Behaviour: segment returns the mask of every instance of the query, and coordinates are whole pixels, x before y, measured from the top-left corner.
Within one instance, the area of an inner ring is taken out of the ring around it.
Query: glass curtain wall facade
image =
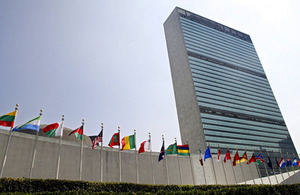
[[[241,156],[246,149],[250,155],[254,149],[256,156],[261,149],[264,157],[267,163],[268,152],[271,158],[274,168],[278,168],[275,162],[275,155],[279,160],[282,154],[286,159],[289,152],[289,158],[292,160],[297,153],[269,83],[251,39],[249,35],[243,33],[208,19],[176,7],[177,11],[172,12],[177,14],[186,53],[191,76],[193,81],[193,86],[199,109],[205,141],[210,144],[211,152],[216,154],[219,146],[224,154],[228,147],[233,154],[237,149]],[[173,77],[173,82],[177,78]]]

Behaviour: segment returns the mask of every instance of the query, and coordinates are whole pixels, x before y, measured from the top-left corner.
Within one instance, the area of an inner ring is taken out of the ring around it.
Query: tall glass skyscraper
[[[245,149],[250,153],[254,150],[257,155],[260,149],[267,160],[267,155],[280,159],[281,153],[287,159],[287,151],[291,160],[297,153],[267,78],[253,44],[249,35],[180,8],[175,8],[164,24],[166,38],[171,70],[182,142],[189,140],[191,153],[198,153],[199,146],[203,151],[209,143],[212,153],[217,153],[218,145],[225,151],[228,147],[233,154],[237,148],[242,154]],[[276,167],[274,158],[272,158],[275,169]]]

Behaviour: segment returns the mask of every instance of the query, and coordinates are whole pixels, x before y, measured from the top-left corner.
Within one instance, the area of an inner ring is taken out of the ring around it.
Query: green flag
[[[175,143],[170,145],[169,145],[167,149],[166,150],[166,155],[177,154],[178,154],[177,147],[177,143]]]

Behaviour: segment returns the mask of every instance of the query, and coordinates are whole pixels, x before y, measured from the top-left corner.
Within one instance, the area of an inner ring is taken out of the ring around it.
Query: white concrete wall
[[[243,184],[246,179],[247,184],[253,184],[253,176],[255,179],[255,184],[261,184],[255,164],[251,162],[250,166],[243,163],[233,167],[231,161],[223,162],[224,161],[216,162],[216,158],[206,160],[203,168],[200,164],[199,159],[199,155],[193,155],[191,157],[178,156],[167,156],[167,164],[164,159],[158,163],[158,152],[153,152],[152,158],[153,160],[153,172],[155,184],[168,184],[168,179],[170,184],[215,184],[215,175],[216,173],[217,184],[226,184],[226,178],[228,184],[235,184],[234,174],[236,176],[237,182]],[[29,177],[35,139],[35,135],[17,132],[13,132],[10,146],[5,167],[3,173],[3,177],[12,177],[16,178]],[[59,147],[59,140],[47,137],[39,136],[37,144],[36,158],[32,178],[50,178],[54,179],[56,176],[56,170]],[[60,166],[59,179],[79,180],[80,154],[80,141],[73,141],[63,140],[61,150],[61,161]],[[83,149],[82,180],[91,181],[100,181],[101,170],[100,151],[100,147],[96,147],[93,151],[90,145],[84,144]],[[108,182],[120,182],[119,163],[119,149],[112,149],[108,147],[103,147],[103,181]],[[136,183],[136,154],[134,150],[129,151],[121,151],[122,182],[129,182]],[[140,183],[149,184],[153,183],[152,179],[151,158],[149,151],[148,153],[137,154],[139,163],[138,170]],[[9,131],[0,129],[0,156],[2,165],[8,137]],[[286,172],[283,180],[281,174],[276,176],[279,183],[285,183],[288,178],[292,182],[296,181],[300,178],[296,175],[291,179]],[[271,184],[277,184],[275,176],[270,176]],[[270,184],[268,177],[262,179],[264,184]],[[169,177],[167,179],[166,169],[167,168]],[[213,172],[212,163],[215,169],[215,173]],[[290,172],[291,177],[295,174]],[[243,170],[244,176],[243,175],[241,170]],[[224,170],[222,165],[224,163]]]

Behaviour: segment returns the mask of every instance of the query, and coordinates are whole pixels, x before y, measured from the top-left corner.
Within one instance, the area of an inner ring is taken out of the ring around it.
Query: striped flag
[[[39,116],[35,118],[22,125],[16,126],[13,130],[13,131],[24,130],[26,129],[39,131],[41,116]]]
[[[136,146],[135,141],[135,135],[129,135],[131,136],[127,136],[123,138],[122,139],[121,144],[122,142],[122,149],[120,150],[126,150],[135,149]]]
[[[279,163],[280,168],[282,168],[286,165],[285,161],[283,157],[281,157],[281,159]]]
[[[84,136],[83,138],[83,131],[84,125],[82,125],[82,126],[72,131],[69,135],[69,136],[73,134],[74,134],[77,139],[79,140],[83,140]]]
[[[203,161],[202,157],[201,150],[199,150],[200,154],[199,163],[200,161],[201,166],[203,166]]]
[[[92,149],[94,150],[96,146],[99,142],[103,142],[103,130],[101,130],[101,131],[95,139],[93,140],[92,145]]]
[[[11,129],[14,125],[15,118],[17,113],[17,111],[13,111],[15,112],[11,112],[6,114],[2,116],[0,116],[0,126],[11,127]]]
[[[185,145],[177,145],[178,156],[179,155],[186,156],[190,156],[190,154],[189,145],[187,144]]]

